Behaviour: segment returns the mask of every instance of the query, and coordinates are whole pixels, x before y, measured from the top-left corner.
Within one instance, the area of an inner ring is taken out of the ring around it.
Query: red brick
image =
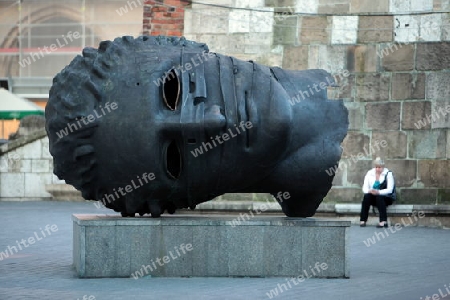
[[[184,12],[172,12],[171,15],[172,18],[176,19],[181,18],[179,19],[184,19]]]
[[[166,34],[172,36],[182,36],[182,33],[179,31],[167,31]]]
[[[153,18],[156,19],[165,19],[166,17],[166,13],[164,12],[153,12],[152,15]]]
[[[154,24],[172,24],[174,23],[173,20],[169,19],[153,19],[152,22]]]
[[[167,11],[167,8],[162,6],[155,6],[151,8],[151,11],[154,12],[163,12]]]
[[[172,6],[176,6],[177,7],[183,4],[181,2],[180,0],[164,0],[163,3],[164,1],[164,5]]]
[[[158,25],[160,26],[166,30],[176,29],[180,29],[182,27],[181,24],[166,24],[162,25]]]

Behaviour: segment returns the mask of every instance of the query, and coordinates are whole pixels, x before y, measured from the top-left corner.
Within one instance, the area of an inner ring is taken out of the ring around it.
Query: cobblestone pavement
[[[136,280],[131,278],[111,279],[80,279],[76,277],[72,264],[72,224],[71,215],[75,213],[114,213],[106,208],[98,209],[90,202],[72,202],[36,201],[34,202],[0,202],[0,300],[6,299],[130,299],[134,300],[145,299],[271,299],[268,295],[272,289],[277,289],[278,295],[271,294],[273,299],[351,299],[422,300],[450,299],[450,230],[414,227],[406,227],[396,231],[386,231],[390,234],[384,238],[374,239],[375,243],[367,246],[368,238],[375,238],[374,233],[386,230],[372,227],[363,228],[352,226],[349,231],[350,251],[350,279],[308,279],[290,288],[279,290],[277,285],[286,283],[285,278],[158,278],[144,277]],[[7,258],[1,255],[12,251],[17,253]],[[28,241],[25,245],[20,243],[22,239]]]

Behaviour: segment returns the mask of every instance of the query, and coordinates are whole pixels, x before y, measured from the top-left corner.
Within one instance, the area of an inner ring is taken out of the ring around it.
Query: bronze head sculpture
[[[291,197],[279,202],[286,216],[299,217],[312,216],[331,187],[334,175],[330,176],[325,171],[337,164],[342,152],[340,145],[347,133],[348,123],[347,111],[341,100],[328,100],[326,87],[332,82],[330,74],[323,70],[295,71],[261,65],[257,63],[209,52],[207,45],[176,37],[162,37],[145,36],[134,38],[125,36],[114,40],[101,42],[98,49],[87,48],[55,77],[46,109],[46,127],[50,143],[50,151],[54,159],[54,173],[82,192],[83,198],[101,201],[108,207],[127,216],[150,213],[154,217],[158,217],[166,210],[171,214],[178,208],[192,208],[221,194],[233,192],[263,192],[275,195],[281,191],[288,191]]]

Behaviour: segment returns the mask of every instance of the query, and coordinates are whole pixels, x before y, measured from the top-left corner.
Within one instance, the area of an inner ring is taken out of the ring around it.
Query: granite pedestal
[[[348,228],[351,222],[341,221],[267,216],[251,218],[238,224],[234,216],[197,216],[177,215],[158,218],[141,217],[125,218],[115,215],[78,215],[73,215],[73,261],[78,276],[84,278],[107,277],[128,277],[139,278],[144,276],[203,277],[226,277],[230,276],[243,277],[297,277],[303,275],[307,277],[349,278]]]

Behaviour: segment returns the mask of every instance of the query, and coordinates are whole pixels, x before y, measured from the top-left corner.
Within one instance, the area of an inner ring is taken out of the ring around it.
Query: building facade
[[[144,14],[144,30],[150,34],[158,34],[169,28],[180,30],[186,38],[207,43],[211,51],[294,70],[321,68],[330,71],[340,86],[329,90],[330,98],[343,98],[349,111],[350,126],[348,134],[342,145],[343,153],[339,168],[327,170],[331,174],[336,174],[332,188],[324,202],[349,203],[359,203],[362,197],[361,186],[365,173],[371,168],[373,159],[378,156],[384,158],[388,167],[394,171],[400,204],[450,204],[450,0],[389,0],[377,1],[331,0],[229,0],[192,2],[189,6],[183,1],[166,0],[162,1],[147,1]],[[184,7],[184,22],[174,21],[166,14],[160,12],[171,6]]]

